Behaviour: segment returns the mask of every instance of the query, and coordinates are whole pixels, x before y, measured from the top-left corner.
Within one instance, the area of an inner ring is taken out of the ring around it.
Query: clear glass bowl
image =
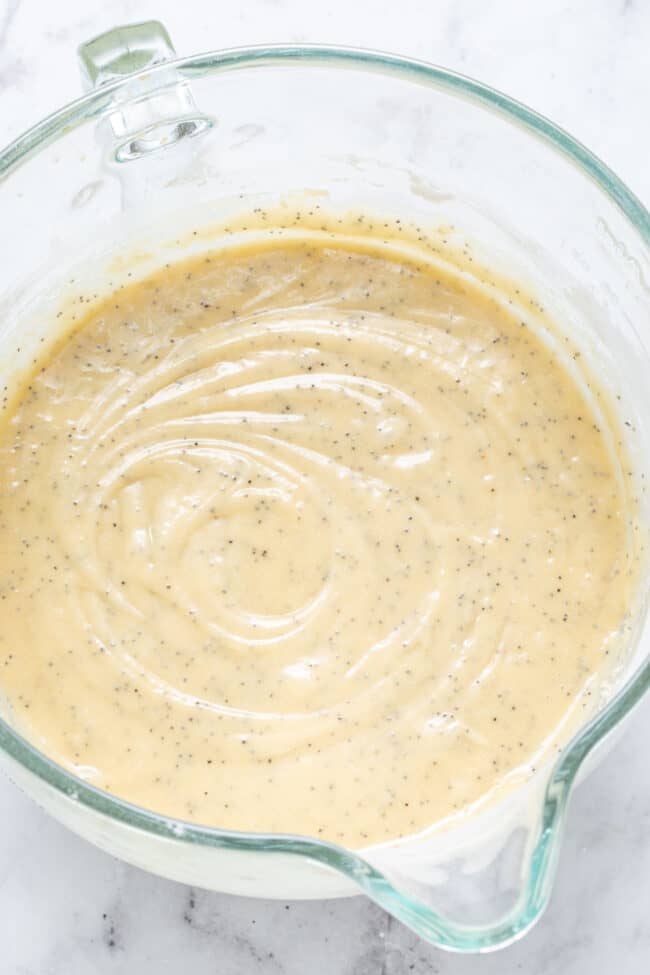
[[[95,90],[33,127],[0,154],[0,194],[6,243],[0,279],[0,371],[7,381],[25,365],[65,295],[146,270],[147,262],[186,250],[238,210],[299,198],[312,208],[386,213],[434,230],[449,247],[471,243],[474,260],[523,283],[568,330],[604,383],[618,393],[629,422],[629,449],[641,484],[650,455],[647,323],[650,304],[650,217],[642,205],[596,157],[553,124],[514,101],[474,81],[425,64],[371,52],[311,47],[276,47],[217,52],[177,60],[161,25],[151,23],[114,30],[81,48],[82,63]],[[356,852],[304,837],[230,832],[167,819],[102,792],[57,766],[12,728],[8,714],[0,723],[0,757],[10,776],[56,817],[97,845],[126,860],[175,879],[216,890],[286,898],[366,894],[430,942],[450,950],[481,951],[504,945],[527,930],[544,910],[552,885],[572,785],[650,686],[646,609],[648,573],[635,617],[635,642],[608,698],[559,755],[498,805],[424,844],[392,845]]]

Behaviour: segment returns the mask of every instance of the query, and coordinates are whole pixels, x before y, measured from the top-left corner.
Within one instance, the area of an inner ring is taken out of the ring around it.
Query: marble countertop
[[[194,975],[307,975],[492,975],[521,972],[531,975],[639,975],[650,970],[650,765],[646,754],[650,735],[650,702],[634,716],[622,741],[575,795],[555,891],[548,913],[526,939],[500,953],[480,958],[448,955],[427,946],[365,899],[290,904],[240,899],[191,889],[156,878],[106,856],[52,821],[3,777],[0,783],[0,975],[171,975],[182,971]],[[118,23],[157,17],[167,25],[179,53],[272,41],[340,43],[384,49],[433,61],[476,77],[515,96],[562,124],[602,157],[646,203],[650,202],[650,127],[648,123],[650,6],[645,0],[553,0],[535,4],[508,0],[402,0],[328,0],[242,0],[233,6],[197,0],[69,0],[56,4],[41,0],[0,0],[0,140],[4,142],[81,91],[75,53],[78,43]]]

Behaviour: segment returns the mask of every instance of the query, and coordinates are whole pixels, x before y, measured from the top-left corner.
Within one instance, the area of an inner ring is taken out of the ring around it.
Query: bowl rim
[[[183,843],[244,851],[285,853],[305,857],[331,867],[354,881],[363,891],[425,938],[438,946],[456,951],[484,951],[510,943],[526,931],[542,913],[551,889],[567,803],[574,779],[585,757],[641,699],[650,688],[650,654],[618,692],[588,724],[582,727],[560,753],[546,788],[539,836],[532,852],[525,892],[515,910],[498,924],[478,927],[449,921],[418,900],[402,892],[364,858],[363,851],[357,853],[327,842],[290,834],[247,833],[203,826],[159,814],[98,789],[55,763],[0,718],[0,750],[55,791],[104,816],[150,834]],[[4,180],[30,157],[84,123],[104,117],[117,105],[119,92],[146,74],[148,87],[172,68],[188,79],[245,68],[290,65],[352,69],[392,76],[456,95],[502,117],[563,155],[621,211],[646,245],[650,248],[650,213],[609,167],[577,140],[541,114],[489,86],[458,73],[418,60],[355,47],[308,45],[262,45],[216,51],[176,58],[105,84],[62,107],[25,131],[0,152],[0,180]]]

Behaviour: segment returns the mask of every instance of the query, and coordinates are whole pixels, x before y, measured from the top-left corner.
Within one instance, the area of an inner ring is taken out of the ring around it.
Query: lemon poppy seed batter
[[[617,641],[635,586],[626,494],[602,429],[578,384],[531,327],[459,277],[378,248],[306,238],[224,250],[173,265],[106,298],[38,366],[0,421],[0,688],[18,727],[48,755],[104,789],[165,814],[237,830],[297,832],[358,846],[416,833],[505,787],[514,774],[525,774],[575,720]]]

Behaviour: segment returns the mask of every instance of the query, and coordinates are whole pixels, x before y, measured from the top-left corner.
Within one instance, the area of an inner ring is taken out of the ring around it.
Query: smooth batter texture
[[[18,726],[51,757],[106,790],[165,814],[237,830],[297,832],[358,846],[418,833],[528,774],[542,755],[573,728],[614,648],[633,593],[634,561],[622,480],[598,423],[575,381],[528,325],[461,279],[366,246],[304,239],[221,251],[170,267],[107,298],[42,362],[0,423],[0,687]]]

